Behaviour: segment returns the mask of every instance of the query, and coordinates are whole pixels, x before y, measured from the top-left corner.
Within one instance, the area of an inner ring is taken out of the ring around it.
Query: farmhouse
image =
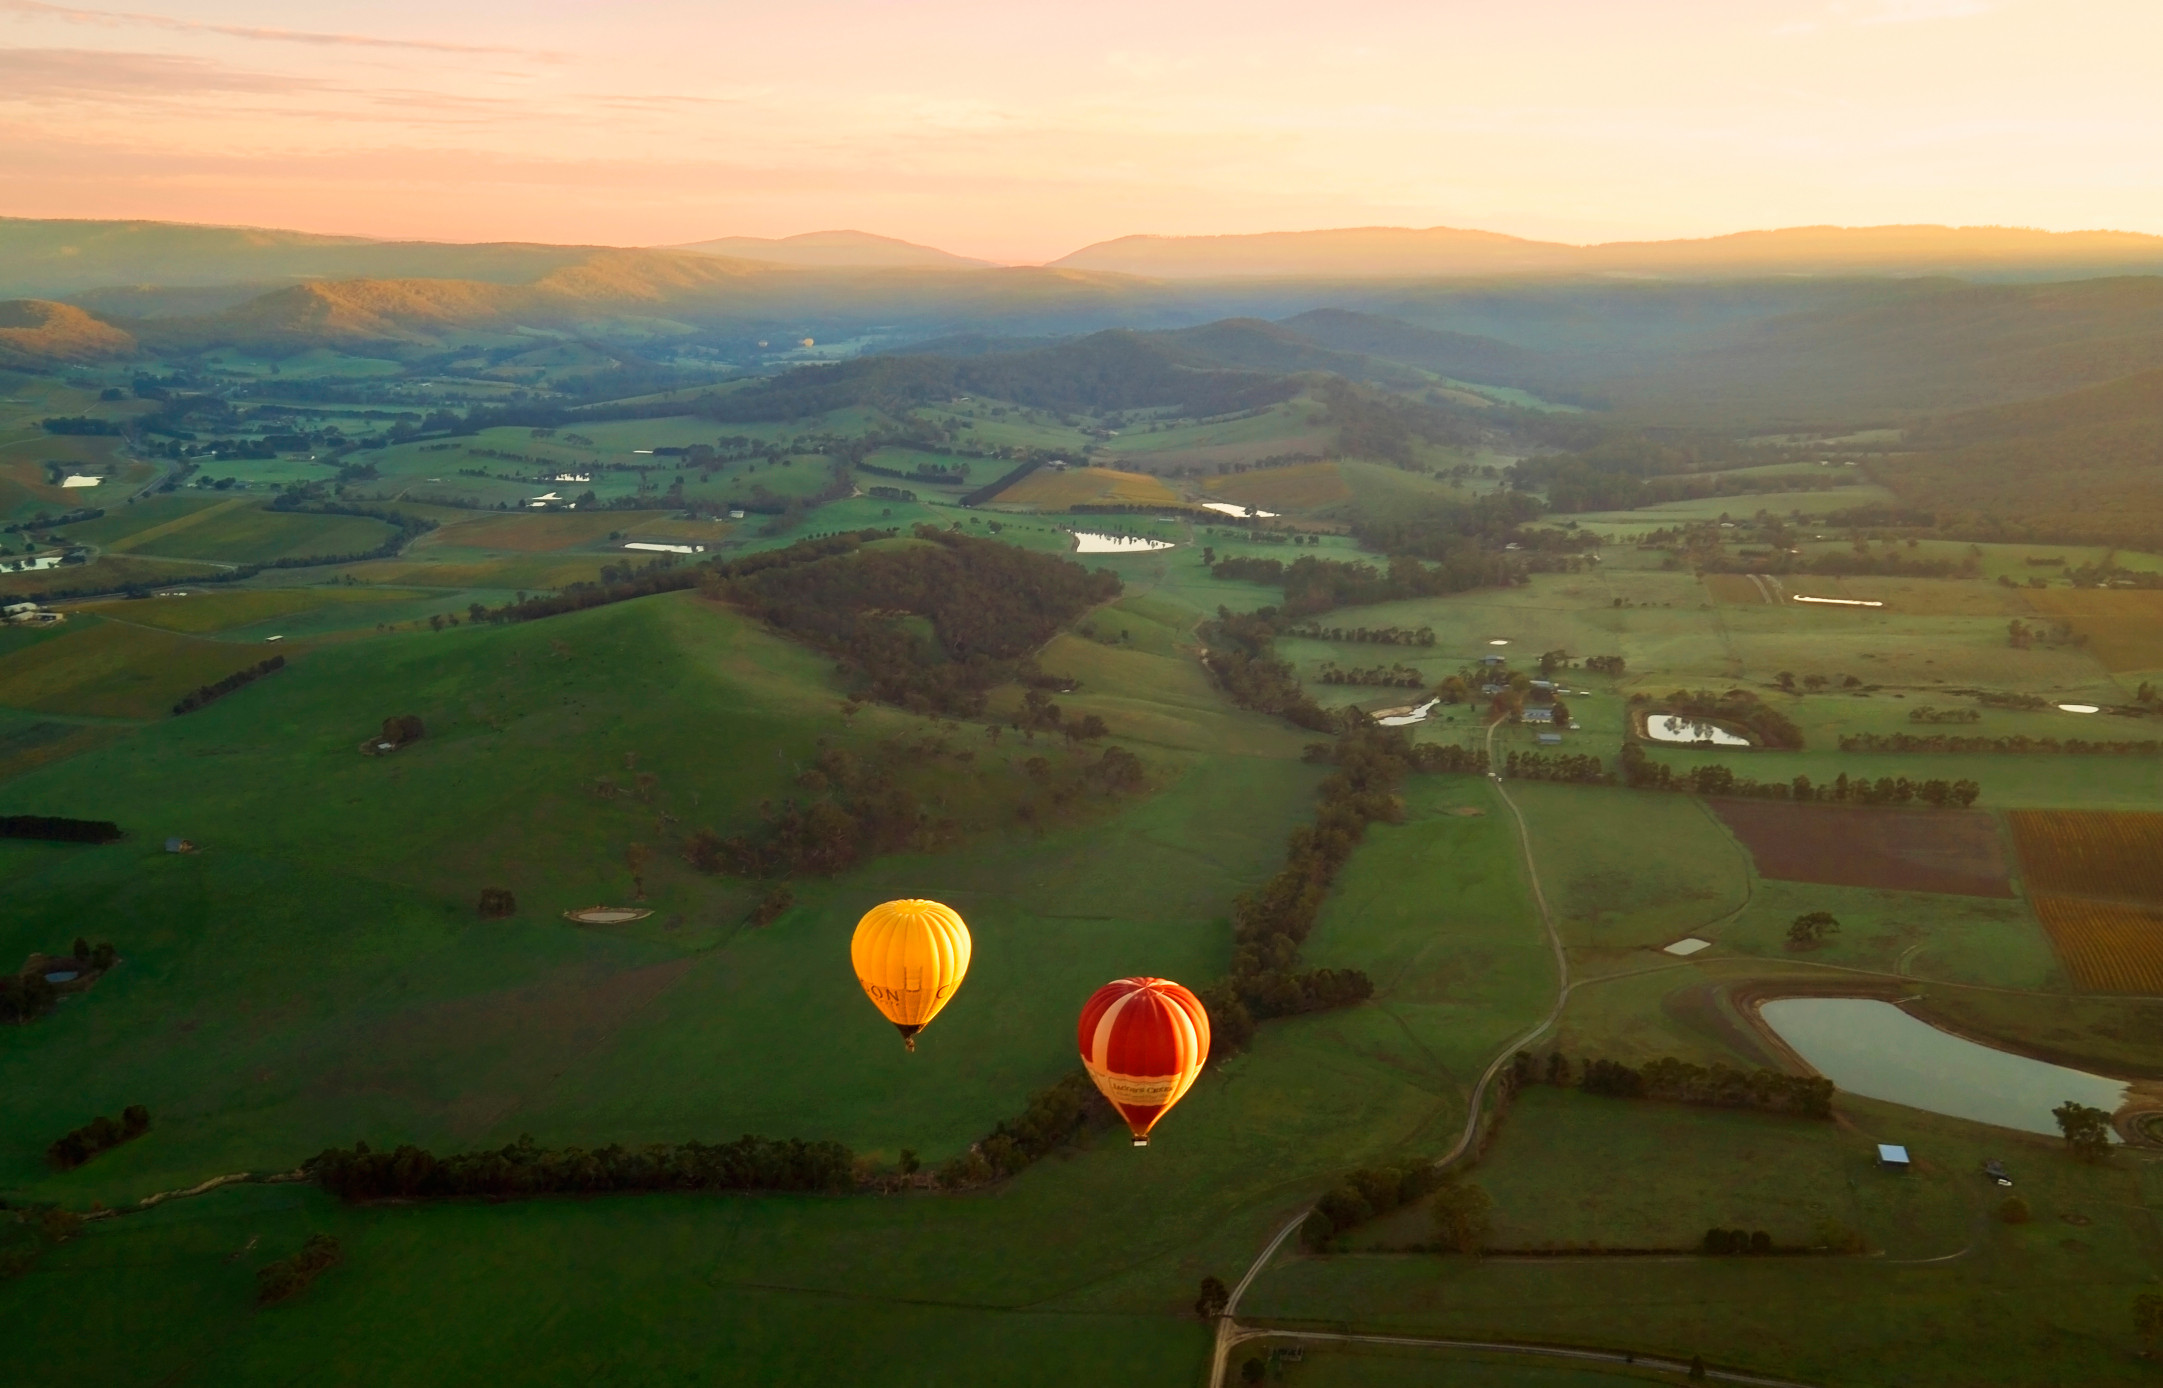
[[[0,619],[11,625],[40,625],[57,623],[65,620],[65,614],[42,608],[34,602],[25,601],[9,604],[0,608]]]

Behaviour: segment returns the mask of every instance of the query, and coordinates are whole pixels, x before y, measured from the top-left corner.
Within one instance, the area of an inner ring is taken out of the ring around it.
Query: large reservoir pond
[[[1762,1004],[1759,1012],[1780,1038],[1841,1090],[1941,1114],[2023,1131],[2057,1134],[2051,1110],[2068,1100],[2113,1112],[2125,1101],[2126,1083],[1998,1050],[1940,1030],[1884,1001],[1850,998],[1784,998]]]

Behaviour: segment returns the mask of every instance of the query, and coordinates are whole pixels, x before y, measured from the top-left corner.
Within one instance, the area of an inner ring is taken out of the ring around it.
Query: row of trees
[[[1407,554],[1390,558],[1385,569],[1365,562],[1324,559],[1310,554],[1287,563],[1274,559],[1234,557],[1218,561],[1210,569],[1215,577],[1282,586],[1284,593],[1283,614],[1287,619],[1309,617],[1340,607],[1357,606],[1422,597],[1433,597],[1488,586],[1507,586],[1520,580],[1521,568],[1505,555],[1479,553],[1476,558],[1429,565]]]
[[[1445,1184],[1445,1175],[1433,1160],[1421,1160],[1352,1170],[1318,1200],[1301,1228],[1301,1240],[1317,1252],[1328,1249],[1343,1232],[1426,1197]]]
[[[173,707],[172,712],[177,716],[199,709],[259,679],[284,668],[287,662],[281,654],[264,660],[213,683],[202,686],[182,697]]]
[[[1346,669],[1328,661],[1316,676],[1322,684],[1411,688],[1422,688],[1426,682],[1425,676],[1418,670],[1402,664]]]
[[[1909,711],[1908,717],[1911,722],[1930,724],[1966,724],[1981,721],[1981,710],[1972,708],[1940,709],[1930,705],[1919,705]]]
[[[18,815],[0,817],[0,838],[103,844],[118,841],[123,835],[118,825],[111,821],[87,820],[53,816]]]
[[[1504,775],[1512,779],[1589,784],[1608,784],[1612,781],[1599,757],[1588,754],[1522,752],[1511,750],[1505,758]]]
[[[2156,740],[2098,740],[2043,738],[2022,735],[1994,737],[1976,736],[1861,733],[1841,736],[1841,751],[1873,753],[2032,753],[2082,755],[2155,755],[2163,751],[2163,743]]]
[[[1816,784],[1802,774],[1789,781],[1763,782],[1736,776],[1732,769],[1717,763],[1702,764],[1678,774],[1672,766],[1652,760],[1638,743],[1625,743],[1617,762],[1622,782],[1631,788],[1669,791],[1701,795],[1790,800],[1800,803],[1845,803],[1871,805],[1901,805],[1919,801],[1936,808],[1970,806],[1981,796],[1980,784],[1969,779],[1912,781],[1908,777],[1852,778],[1843,771],[1830,783]]]
[[[1820,1119],[1830,1119],[1833,1082],[1818,1076],[1799,1076],[1762,1068],[1747,1072],[1720,1064],[1705,1066],[1671,1057],[1659,1058],[1636,1067],[1611,1059],[1591,1058],[1574,1067],[1567,1056],[1556,1050],[1542,1063],[1524,1051],[1513,1057],[1513,1072],[1519,1084],[1538,1082],[1567,1087],[1573,1085],[1586,1093],[1621,1098],[1640,1098],[1710,1107],[1746,1109]]]
[[[1398,627],[1324,627],[1312,622],[1286,629],[1284,635],[1325,641],[1427,647],[1436,645],[1436,633],[1429,627],[1410,628]]]
[[[64,1170],[80,1166],[95,1156],[142,1135],[150,1129],[151,1121],[149,1111],[143,1105],[131,1105],[124,1110],[118,1119],[102,1115],[62,1136],[48,1146],[46,1155],[52,1166]]]
[[[1336,769],[1321,785],[1314,823],[1295,829],[1289,837],[1285,865],[1261,886],[1234,899],[1232,914],[1234,950],[1230,974],[1201,991],[1217,1032],[1226,1038],[1228,1051],[1244,1046],[1258,1020],[1357,1003],[1372,995],[1372,981],[1360,970],[1298,970],[1299,953],[1335,878],[1374,822],[1402,823],[1405,808],[1397,792],[1405,776],[1419,768],[1408,737],[1400,731],[1363,722],[1344,731],[1323,753]]]
[[[731,1143],[648,1144],[630,1149],[616,1144],[594,1150],[541,1148],[529,1134],[500,1149],[437,1156],[412,1144],[379,1153],[360,1141],[351,1149],[329,1148],[308,1161],[304,1168],[325,1190],[347,1201],[465,1197],[518,1198],[542,1195],[643,1191],[846,1191],[854,1186],[852,1152],[840,1143],[745,1136]]]
[[[1032,1095],[1020,1117],[1001,1121],[990,1133],[941,1167],[936,1176],[945,1189],[967,1189],[1007,1177],[1092,1130],[1110,1127],[1118,1116],[1084,1071],[1072,1070],[1054,1084]]]
[[[1292,665],[1274,654],[1275,609],[1266,607],[1253,613],[1235,614],[1220,605],[1216,620],[1202,626],[1203,661],[1232,702],[1248,709],[1284,718],[1300,727],[1315,731],[1333,731],[1338,719],[1308,696]]]
[[[296,1254],[266,1265],[257,1271],[257,1304],[267,1305],[288,1299],[302,1292],[322,1273],[342,1260],[342,1249],[337,1239],[329,1234],[311,1233]]]

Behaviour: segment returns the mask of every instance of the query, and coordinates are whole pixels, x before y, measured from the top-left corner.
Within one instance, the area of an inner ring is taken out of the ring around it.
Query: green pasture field
[[[19,572],[0,576],[0,593],[7,594],[11,602],[17,599],[42,600],[59,593],[116,591],[133,584],[156,585],[179,584],[206,579],[222,572],[222,566],[201,562],[142,558],[126,555],[102,555],[84,564],[66,564],[34,572]]]
[[[1319,424],[1317,401],[1304,396],[1278,404],[1254,416],[1211,421],[1131,424],[1104,446],[1103,461],[1110,466],[1152,471],[1167,467],[1221,467],[1285,453],[1330,453],[1333,434]]]
[[[969,402],[967,408],[948,405],[924,405],[910,412],[912,416],[958,430],[957,439],[986,448],[1031,448],[1080,450],[1093,441],[1082,427],[1059,424],[1056,412],[1031,410],[986,398]],[[1003,406],[1010,411],[1004,418],[994,418],[989,410]],[[729,431],[751,433],[745,426],[730,425]]]
[[[284,588],[206,588],[189,591],[187,597],[99,603],[78,609],[84,613],[188,635],[226,634],[328,607],[364,607],[423,598],[418,592],[321,585]],[[365,620],[381,620],[372,613]]]
[[[993,480],[1014,466],[1008,460],[960,457],[903,447],[881,447],[864,460],[873,465],[908,472],[919,467],[954,469],[959,467],[967,481],[952,490],[964,490]],[[891,478],[864,472],[859,478],[859,486],[888,485],[914,490],[937,485],[917,480]]]
[[[202,364],[211,370],[235,375],[277,379],[363,379],[395,376],[405,373],[405,364],[395,360],[340,352],[325,348],[314,348],[287,356],[271,356],[249,353],[233,348],[220,348],[204,354]]]
[[[1495,1201],[1492,1247],[1505,1250],[1612,1249],[1692,1251],[1709,1227],[1766,1230],[1781,1247],[1811,1247],[1827,1223],[1862,1232],[1891,1253],[1925,1255],[1961,1245],[1971,1206],[1955,1187],[1968,1172],[1914,1171],[1910,1181],[1877,1170],[1874,1139],[1856,1128],[1822,1120],[1610,1098],[1535,1083],[1517,1096],[1473,1178]],[[1424,1202],[1362,1228],[1351,1244],[1365,1250],[1399,1249],[1432,1242],[1431,1213]],[[1634,1173],[1628,1182],[1608,1178],[1618,1168]]]
[[[1413,823],[1381,831],[1316,936],[1320,955],[1384,975],[1383,1006],[1272,1025],[1247,1054],[1206,1077],[1143,1153],[1108,1135],[982,1195],[901,1199],[644,1199],[343,1210],[309,1190],[247,1186],[100,1227],[42,1262],[24,1293],[97,1303],[119,1291],[113,1260],[171,1270],[126,1284],[135,1333],[69,1351],[69,1375],[197,1361],[211,1378],[254,1379],[363,1323],[394,1314],[411,1333],[369,1337],[341,1359],[363,1377],[449,1382],[475,1362],[567,1364],[560,1303],[517,1285],[577,1287],[577,1305],[635,1306],[658,1332],[636,1372],[698,1368],[727,1382],[847,1374],[866,1354],[865,1316],[951,1326],[951,1338],[924,1350],[925,1380],[1042,1382],[1116,1371],[1123,1381],[1189,1382],[1207,1353],[1206,1328],[1179,1316],[1204,1270],[1228,1276],[1324,1173],[1343,1163],[1437,1148],[1462,1118],[1464,1086],[1531,999],[1489,998],[1465,951],[1537,992],[1543,962],[1499,822],[1431,813],[1492,792],[1472,777],[1422,784]],[[976,872],[1012,878],[1004,891],[1044,902],[1025,934],[1007,937],[994,904],[961,897],[980,941],[969,988],[907,1057],[852,992],[844,968],[817,969],[845,940],[849,913],[817,906],[688,965],[683,984],[657,992],[639,1023],[569,1067],[577,1094],[560,1120],[523,1112],[507,1123],[561,1141],[560,1122],[622,1135],[628,1108],[664,1074],[679,1093],[675,1127],[775,1130],[757,1104],[700,1099],[715,1088],[768,1089],[794,1131],[829,1107],[854,1128],[879,1109],[889,1144],[926,1132],[995,1054],[1042,1048],[1046,1079],[1067,1067],[1071,1003],[1108,968],[1211,968],[1164,926],[1167,915],[1213,910],[1234,860],[1266,868],[1277,836],[1254,833],[1253,806],[1273,799],[1279,829],[1304,809],[1303,798],[1259,795],[1252,761],[1205,797],[1178,788],[1141,809],[1155,824],[1114,844],[998,844]],[[246,1315],[246,1275],[260,1256],[196,1275],[258,1234],[267,1256],[314,1228],[336,1232],[349,1251],[284,1321]],[[132,1193],[165,1178],[181,1135],[155,1130],[67,1180]],[[918,865],[891,859],[844,892],[867,899],[923,878]],[[1098,964],[1087,941],[1130,919],[1156,940]],[[563,1065],[547,1034],[517,1029],[522,1064]],[[1076,975],[1040,1003],[1013,986],[1028,953],[1045,982]],[[741,1033],[756,979],[769,991],[761,1042]],[[805,1041],[846,1061],[828,1076],[805,1071]],[[459,1067],[463,1093],[505,1062],[481,1055]],[[333,1131],[388,1125],[349,1108],[325,1124]],[[401,1051],[361,1061],[379,1091]],[[477,1017],[445,1016],[434,1042],[466,1033]],[[256,1066],[281,1068],[268,1050],[227,1083],[245,1091]],[[406,968],[408,988],[431,989],[424,970]],[[1277,761],[1304,789],[1316,773]]]
[[[0,705],[35,712],[149,720],[164,715],[176,699],[202,685],[212,683],[254,663],[261,657],[224,642],[208,641],[120,621],[87,617],[71,619],[54,637],[0,653]]]
[[[150,557],[218,562],[237,565],[327,555],[345,554],[372,549],[394,533],[390,526],[368,517],[272,511],[246,499],[235,499],[193,512],[152,530],[138,531],[115,543],[115,550]]]
[[[1557,1241],[1665,1230],[1688,1236],[1714,1224],[1781,1229],[1845,1194],[1875,1257],[1469,1259],[1428,1255],[1295,1256],[1258,1279],[1241,1305],[1242,1319],[1356,1323],[1364,1332],[1510,1338],[1669,1354],[1702,1353],[1712,1364],[1818,1382],[1865,1385],[1966,1385],[1986,1363],[1994,1385],[2147,1382],[2128,1312],[2134,1295],[2150,1284],[2155,1237],[2147,1219],[2154,1170],[2126,1154],[2097,1169],[2070,1160],[2052,1139],[1969,1125],[1844,1095],[1836,1105],[1855,1133],[1828,1123],[1790,1137],[1793,1121],[1531,1091],[1473,1178],[1496,1194],[1501,1226]],[[2015,1227],[1990,1217],[2003,1192],[1976,1174],[1984,1158],[2005,1159],[2035,1218]],[[1907,1144],[1918,1166],[1900,1177],[1875,1169],[1864,1142]]]
[[[927,858],[885,858],[837,881],[799,883],[799,909],[767,932],[734,936],[749,893],[699,876],[664,850],[645,870],[655,921],[643,937],[579,930],[555,918],[562,909],[629,895],[624,844],[656,841],[656,812],[732,830],[759,799],[784,792],[819,732],[841,731],[824,661],[685,596],[523,625],[353,642],[304,652],[281,674],[103,753],[35,771],[9,788],[55,812],[124,819],[138,837],[105,851],[7,844],[8,871],[25,905],[10,943],[38,949],[50,922],[118,911],[130,918],[129,965],[12,1055],[8,1093],[35,1107],[5,1127],[24,1136],[0,1179],[30,1178],[31,1140],[85,1100],[61,1075],[94,1064],[114,1089],[161,1092],[169,1127],[79,1174],[113,1195],[202,1167],[295,1159],[354,1128],[450,1145],[530,1128],[550,1141],[713,1133],[718,1123],[948,1154],[1057,1073],[1068,1041],[1063,1022],[1014,1047],[1047,997],[1066,1005],[1123,968],[1207,978],[1223,968],[1220,916],[1233,893],[1271,868],[1321,773],[1296,761],[1297,740],[1256,719],[1246,742],[1267,754],[1167,763],[1160,795],[1044,842],[1026,833]],[[951,1048],[903,1056],[834,961],[865,902],[934,888],[970,916],[980,944],[972,1007],[941,1018]],[[419,712],[431,736],[393,758],[361,758],[354,746],[395,712]],[[778,1035],[798,1036],[811,1070],[714,1069],[716,1057],[771,1052]],[[598,776],[628,782],[631,752],[661,776],[651,803],[594,796]],[[497,883],[518,891],[525,912],[509,923],[475,922],[470,898]],[[205,845],[190,859],[144,851],[167,832]],[[202,1031],[176,1032],[175,991]],[[142,1049],[144,1036],[190,1035],[187,1045]],[[742,1007],[754,978],[771,1007]],[[185,638],[116,627],[137,641]]]
[[[212,491],[209,483],[228,478],[251,487],[278,489],[296,483],[326,483],[335,481],[339,465],[322,458],[289,455],[268,459],[207,459],[200,464],[200,471],[190,479],[187,490],[198,493]]]
[[[1697,934],[1743,910],[1752,899],[1753,875],[1747,854],[1697,797],[1511,780],[1509,790],[1526,819],[1547,897],[1566,942],[1595,961],[1662,947],[1685,935]]]
[[[149,496],[116,508],[108,508],[102,517],[69,525],[58,532],[67,542],[110,550],[131,548],[130,541],[170,527],[181,528],[192,518],[214,507],[231,504],[237,499],[179,492]]]

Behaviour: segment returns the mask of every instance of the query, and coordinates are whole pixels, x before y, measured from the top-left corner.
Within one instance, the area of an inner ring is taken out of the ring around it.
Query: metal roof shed
[[[1889,1144],[1879,1144],[1877,1148],[1879,1161],[1882,1168],[1893,1171],[1907,1171],[1911,1164],[1908,1152],[1904,1146]]]

